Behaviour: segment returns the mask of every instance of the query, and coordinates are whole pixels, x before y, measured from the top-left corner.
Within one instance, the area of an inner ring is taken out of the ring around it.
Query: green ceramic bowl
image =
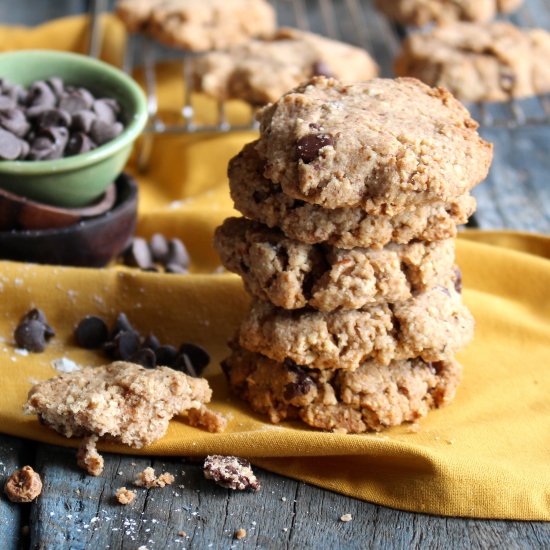
[[[147,121],[146,99],[138,84],[123,72],[110,65],[83,55],[56,51],[40,50],[23,50],[0,54],[0,77],[26,87],[36,80],[57,76],[62,78],[66,84],[86,87],[96,96],[115,98],[121,105],[124,131],[113,140],[89,152],[74,156],[55,160],[37,161],[0,161],[0,187],[19,195],[41,202],[62,207],[81,207],[90,204],[100,197],[123,169],[131,151],[133,143],[142,131]]]

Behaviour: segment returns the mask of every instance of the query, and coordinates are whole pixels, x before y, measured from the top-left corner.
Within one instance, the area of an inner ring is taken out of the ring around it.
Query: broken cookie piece
[[[171,485],[175,480],[174,476],[167,472],[162,473],[157,478],[155,471],[152,467],[146,467],[143,471],[139,473],[134,481],[134,485],[140,487],[144,487],[148,489],[153,488],[162,488],[167,485]]]
[[[87,437],[94,436],[127,445],[133,448],[140,448],[149,445],[165,435],[170,419],[176,415],[186,416],[196,409],[200,411],[198,417],[204,417],[204,404],[210,401],[212,392],[206,379],[191,377],[167,367],[148,369],[132,363],[119,361],[100,367],[84,367],[78,371],[63,374],[35,385],[30,391],[24,409],[25,414],[37,414],[42,422],[66,437]],[[99,464],[95,451],[95,439],[86,439],[78,456],[82,467],[88,471],[96,471]],[[224,426],[222,422],[208,423],[205,419],[202,423],[198,423],[193,412],[192,424],[209,425],[214,429],[221,430]]]
[[[12,473],[8,479],[4,487],[4,491],[7,497],[11,502],[20,503],[27,503],[32,501],[39,496],[42,490],[42,482],[39,474],[33,470],[31,466],[24,466],[23,468]]]
[[[250,462],[241,458],[232,456],[211,455],[206,457],[203,469],[205,478],[213,480],[214,482],[223,487],[234,490],[241,490],[251,489],[255,491],[260,490],[261,486],[260,482],[253,473]]]

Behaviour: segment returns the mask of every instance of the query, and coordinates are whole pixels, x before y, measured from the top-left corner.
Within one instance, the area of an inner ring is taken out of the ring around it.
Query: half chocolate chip
[[[298,158],[306,164],[310,163],[318,157],[321,149],[325,147],[334,145],[334,140],[331,134],[322,133],[318,134],[309,134],[299,139],[296,145],[296,150]]]

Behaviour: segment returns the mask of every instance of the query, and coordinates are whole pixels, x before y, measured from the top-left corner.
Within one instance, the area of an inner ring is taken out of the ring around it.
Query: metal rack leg
[[[89,0],[89,7],[88,9],[90,18],[89,31],[89,35],[88,54],[92,57],[97,58],[101,55],[102,32],[100,14],[107,10],[107,0]]]

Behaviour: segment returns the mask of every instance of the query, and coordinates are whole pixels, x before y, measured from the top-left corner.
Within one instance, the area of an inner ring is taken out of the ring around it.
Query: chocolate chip
[[[298,157],[306,164],[308,164],[317,158],[318,158],[320,150],[325,147],[334,145],[334,140],[331,134],[322,133],[318,134],[309,134],[297,140],[296,149]]]
[[[45,315],[43,311],[37,308],[33,308],[26,313],[22,318],[20,322],[24,322],[34,320],[38,321],[44,325],[45,337],[48,340],[54,336],[55,336],[55,332],[53,328],[49,324]]]
[[[37,123],[40,129],[50,128],[55,127],[66,127],[70,126],[71,122],[71,117],[69,113],[61,109],[49,109],[42,112],[37,118],[36,124]]]
[[[1,95],[0,98],[0,111],[10,110],[15,108],[16,106],[16,101],[13,97],[6,95]]]
[[[188,270],[185,268],[177,264],[172,263],[168,263],[165,267],[165,269],[166,273],[171,274],[188,274]]]
[[[22,148],[21,143],[19,138],[10,132],[0,127],[0,159],[7,160],[15,160],[20,156]]]
[[[152,334],[149,334],[144,340],[142,346],[144,348],[149,348],[155,351],[160,347],[160,342],[157,337]]]
[[[73,156],[79,154],[85,153],[91,150],[96,148],[96,144],[84,133],[79,132],[70,136],[65,151],[65,156]]]
[[[210,356],[205,349],[198,345],[190,343],[184,343],[180,348],[179,352],[181,360],[180,366],[188,368],[191,366],[188,373],[192,376],[201,376],[202,373],[208,365],[210,361]]]
[[[21,140],[20,142],[21,146],[21,150],[20,154],[18,158],[22,160],[22,159],[26,159],[29,153],[30,149],[28,142]]]
[[[12,133],[18,137],[23,138],[30,128],[30,124],[28,123],[24,113],[21,109],[16,108],[0,113],[0,126]]]
[[[92,107],[94,100],[93,96],[88,91],[83,88],[79,88],[74,90],[64,92],[59,101],[59,108],[65,110],[71,115],[83,110],[88,110]]]
[[[119,109],[118,104],[114,100],[110,99],[102,98],[94,101],[93,105],[93,109],[98,119],[108,124],[112,124],[116,122]]]
[[[53,109],[56,105],[56,98],[54,93],[45,81],[35,81],[29,88],[27,96],[27,103],[29,108],[27,110],[27,116],[31,117],[36,116],[46,109]]]
[[[153,259],[148,245],[145,239],[137,237],[132,240],[132,241],[124,255],[124,260],[126,264],[133,267],[137,267],[141,269],[148,269],[153,263]]]
[[[26,320],[19,324],[16,329],[14,335],[15,341],[18,347],[33,352],[43,352],[46,346],[45,329],[44,324],[37,320]]]
[[[169,255],[169,248],[167,239],[163,235],[159,233],[155,233],[151,238],[149,244],[152,256],[154,261],[161,263],[166,263],[168,259]]]
[[[174,346],[168,345],[162,345],[155,351],[156,357],[156,361],[159,366],[164,366],[173,367],[176,363],[178,355],[178,351]]]
[[[168,243],[168,257],[166,261],[167,264],[176,264],[184,268],[189,267],[190,262],[190,258],[186,248],[182,241],[176,238],[172,238]]]
[[[319,76],[332,77],[335,75],[324,61],[315,61],[312,66],[312,76]]]
[[[88,349],[98,349],[107,341],[109,334],[107,325],[104,320],[96,316],[89,315],[82,319],[75,330],[75,336],[78,346]]]
[[[29,160],[47,160],[55,157],[56,151],[56,146],[54,140],[48,137],[44,136],[39,136],[32,140],[30,144],[30,150],[28,156]]]
[[[58,77],[51,77],[46,80],[46,82],[50,87],[57,99],[59,99],[62,95],[64,91],[64,85],[62,79]]]
[[[463,289],[462,274],[461,270],[458,266],[454,266],[454,286],[457,293],[461,294]]]
[[[142,348],[135,352],[130,359],[130,362],[138,364],[146,368],[152,369],[156,367],[156,358],[155,353],[152,349],[146,348]]]
[[[93,123],[96,119],[96,115],[91,111],[83,110],[75,113],[72,118],[72,123],[71,125],[72,129],[80,132],[89,133],[91,129]]]
[[[123,330],[117,334],[113,340],[114,347],[113,351],[114,358],[126,361],[130,359],[138,351],[140,344],[140,338],[138,333],[132,330],[127,331]]]
[[[125,313],[121,312],[118,315],[113,326],[111,333],[111,338],[114,338],[119,332],[124,331],[135,331],[133,327],[127,317]]]
[[[122,124],[120,122],[116,122],[113,124],[107,123],[98,119],[96,119],[92,124],[90,132],[90,136],[94,142],[100,145],[112,140],[116,137],[122,132],[123,128]]]
[[[269,197],[269,193],[263,190],[257,190],[255,191],[254,191],[252,196],[255,202],[258,204],[264,201]]]
[[[295,381],[285,385],[284,390],[283,397],[289,401],[306,395],[312,388],[315,384],[304,368],[298,365],[289,358],[285,358],[284,365],[290,372],[294,374]]]

